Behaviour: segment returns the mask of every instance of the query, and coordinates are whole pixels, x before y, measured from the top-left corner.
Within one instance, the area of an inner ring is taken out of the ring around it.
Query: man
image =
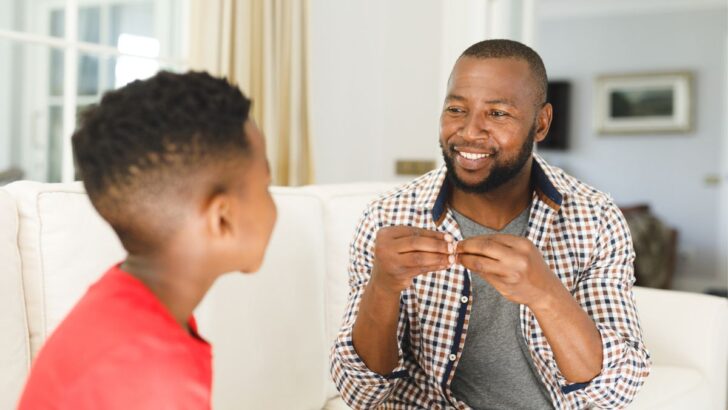
[[[128,254],[123,262],[110,268],[87,292],[49,338],[34,364],[18,408],[28,409],[210,409],[212,371],[210,346],[198,334],[192,312],[218,277],[232,271],[255,272],[260,266],[277,215],[268,187],[270,178],[263,137],[249,115],[251,102],[235,86],[204,73],[173,74],[165,71],[147,80],[134,82],[121,89],[107,93],[99,104],[85,114],[80,128],[73,136],[74,150],[89,199],[101,216],[112,226]]]
[[[534,143],[545,139],[551,122],[552,108],[546,101],[547,75],[539,55],[527,46],[508,40],[487,40],[471,46],[458,59],[451,74],[440,122],[440,142],[446,164],[372,203],[364,213],[351,248],[349,300],[342,327],[332,351],[332,376],[344,400],[354,408],[472,408],[521,409],[623,407],[630,403],[649,373],[650,359],[644,345],[632,293],[634,252],[625,220],[611,198],[551,166],[532,152]]]

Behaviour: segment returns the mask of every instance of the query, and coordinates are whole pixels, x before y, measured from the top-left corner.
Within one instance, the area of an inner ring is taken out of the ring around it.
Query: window
[[[70,137],[76,125],[77,115],[85,107],[98,101],[105,91],[120,87],[136,79],[147,78],[162,69],[181,71],[186,67],[187,0],[0,0],[0,121],[0,183],[8,182],[7,178],[20,178],[48,182],[70,181],[75,178],[71,153]]]

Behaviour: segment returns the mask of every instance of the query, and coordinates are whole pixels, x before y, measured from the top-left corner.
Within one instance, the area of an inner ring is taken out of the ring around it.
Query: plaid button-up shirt
[[[602,340],[603,360],[601,373],[588,383],[569,384],[559,370],[552,351],[534,315],[526,306],[520,305],[520,323],[523,336],[542,383],[546,386],[555,409],[580,409],[594,406],[602,408],[621,408],[630,403],[648,375],[651,362],[643,342],[632,291],[634,253],[630,234],[622,214],[609,196],[588,186],[534,155],[532,176],[535,186],[529,220],[527,236],[541,251],[545,261],[595,323]],[[370,277],[374,258],[374,246],[377,230],[386,226],[405,225],[449,233],[457,240],[463,239],[457,223],[446,206],[450,188],[445,167],[441,167],[376,200],[365,210],[350,248],[350,292],[342,326],[331,352],[331,371],[333,379],[345,402],[354,408],[428,409],[469,408],[452,395],[450,385],[464,346],[471,309],[471,273],[461,265],[415,277],[412,285],[401,294],[398,330],[399,364],[390,375],[382,376],[368,369],[353,347],[352,332],[362,295]],[[512,386],[513,394],[518,394],[518,386]]]

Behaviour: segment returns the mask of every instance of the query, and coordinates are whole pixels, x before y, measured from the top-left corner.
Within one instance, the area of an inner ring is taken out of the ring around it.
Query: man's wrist
[[[564,302],[568,299],[565,298],[573,299],[568,291],[558,279],[556,276],[550,286],[546,287],[542,293],[531,303],[527,305],[537,316],[555,313],[559,308],[564,306]]]
[[[374,298],[378,300],[385,299],[389,300],[391,299],[395,299],[398,301],[401,295],[401,290],[394,289],[386,284],[382,281],[373,276],[370,280],[366,291],[371,293]]]

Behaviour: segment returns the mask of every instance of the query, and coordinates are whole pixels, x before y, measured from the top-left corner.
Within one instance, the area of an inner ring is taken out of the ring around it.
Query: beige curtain
[[[274,185],[301,185],[313,183],[313,174],[309,134],[307,85],[308,81],[308,0],[190,0],[190,68],[194,70],[204,70],[219,76],[224,76],[238,85],[253,101],[253,116],[266,136]]]

